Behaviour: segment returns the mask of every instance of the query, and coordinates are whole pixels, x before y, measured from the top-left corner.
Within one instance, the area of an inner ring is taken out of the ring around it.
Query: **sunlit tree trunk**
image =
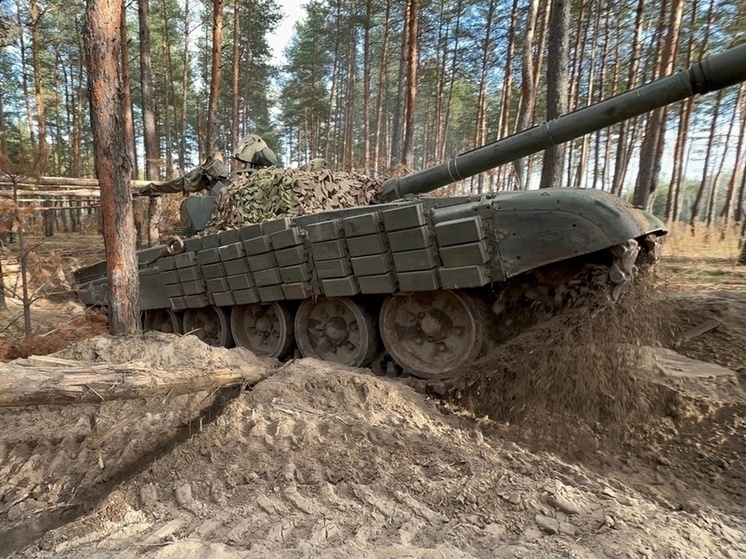
[[[387,84],[387,76],[389,56],[390,18],[391,2],[387,1],[383,25],[384,25],[378,76],[378,89],[376,101],[376,120],[374,134],[373,168],[376,173],[379,171],[380,163],[380,153],[386,151],[383,145],[383,137],[382,128],[384,124],[383,119],[383,112],[382,108]]]
[[[41,18],[44,14],[46,10],[41,10],[36,0],[30,0],[31,47],[32,53],[32,63],[34,87],[34,94],[38,135],[38,151],[35,155],[34,170],[40,174],[45,174],[48,170],[48,146],[46,134],[45,105],[42,89],[41,79],[42,73],[40,54],[41,48],[39,34],[39,26]]]
[[[547,121],[556,118],[567,111],[568,75],[568,48],[569,0],[553,0],[548,41],[549,53],[547,57]],[[543,161],[540,188],[560,186],[564,164],[564,146],[552,146],[545,151]]]
[[[165,177],[167,181],[173,179],[173,157],[172,124],[171,118],[175,99],[174,74],[171,53],[170,26],[170,21],[169,6],[166,0],[163,0],[162,5],[164,25],[166,32],[164,32],[162,37],[165,60],[165,93],[162,97],[163,101],[163,132],[165,143]]]
[[[534,70],[534,42],[539,0],[530,0],[523,47],[521,57],[522,74],[521,79],[521,95],[516,130],[521,131],[529,127],[533,115],[536,96]],[[528,187],[528,178],[525,174],[524,158],[513,161],[516,173],[517,189],[524,189]]]
[[[406,130],[405,110],[407,82],[406,83],[407,69],[407,47],[409,43],[409,38],[408,34],[410,29],[406,22],[409,21],[410,0],[407,0],[405,5],[403,22],[405,22],[403,26],[400,53],[396,101],[391,132],[390,166],[395,166],[403,163],[402,158],[402,147]]]
[[[213,0],[212,29],[211,63],[209,99],[207,121],[205,135],[206,151],[202,155],[203,158],[215,151],[217,146],[217,127],[220,86],[223,25],[223,0]]]
[[[482,50],[477,111],[474,144],[476,146],[480,146],[485,144],[487,140],[486,117],[486,105],[487,73],[491,64],[491,54],[493,50],[494,40],[492,34],[492,29],[496,5],[496,0],[490,0],[485,23],[485,37],[482,43]],[[483,173],[480,173],[477,180],[477,193],[481,194],[484,190],[484,183],[485,177]]]
[[[182,173],[185,173],[186,163],[187,121],[189,92],[189,80],[190,76],[189,69],[190,58],[189,54],[190,40],[189,41],[190,31],[189,0],[184,0],[183,23],[183,35],[182,84],[182,100],[180,124],[179,157],[179,166]]]
[[[620,123],[611,192],[617,196],[621,196],[631,152],[631,147],[634,143],[631,137],[635,135],[634,131],[636,124],[636,119],[631,121]],[[626,84],[626,90],[631,89],[637,85],[641,45],[642,45],[641,37],[643,32],[645,7],[645,0],[639,0],[637,4],[634,32],[631,47],[628,78]]]
[[[727,185],[725,199],[723,207],[720,213],[720,217],[724,226],[723,231],[728,226],[734,205],[734,199],[736,192],[736,185],[740,183],[741,177],[744,173],[744,166],[746,163],[744,160],[743,151],[746,132],[746,85],[742,84],[739,90],[736,103],[736,110],[731,121],[731,130],[737,121],[739,121],[739,127],[738,138],[736,147],[735,162],[733,171]],[[735,200],[736,205],[739,202]]]
[[[233,26],[232,51],[231,102],[231,123],[230,144],[234,149],[238,146],[239,138],[239,71],[240,67],[239,52],[239,43],[241,39],[240,18],[241,13],[239,0],[234,0],[233,5]]]
[[[121,56],[120,34],[121,18],[121,0],[89,0],[85,21],[85,49],[91,96],[91,114],[96,172],[101,192],[101,208],[103,216],[109,298],[109,332],[114,335],[136,333],[139,328],[138,275],[135,251],[135,235],[131,195],[129,185],[130,167],[124,142],[123,119],[123,105],[119,67]]]
[[[635,205],[642,208],[648,208],[651,197],[657,186],[663,153],[668,107],[662,107],[653,111],[648,118],[645,135],[640,151],[640,169],[635,187],[634,200]],[[665,32],[665,37],[660,53],[659,63],[655,77],[660,77],[668,75],[672,72],[679,41],[681,25],[683,14],[683,0],[672,0],[670,11],[666,8],[666,2],[662,3],[660,22],[661,33]]]
[[[131,174],[132,178],[137,178],[137,163],[133,113],[132,108],[131,77],[128,48],[127,29],[125,2],[122,2],[121,26],[120,31],[121,57],[121,73],[124,111],[123,130],[125,137],[124,139],[131,167]]]
[[[406,125],[402,155],[402,162],[411,169],[414,165],[414,139],[415,117],[415,107],[417,92],[417,77],[419,42],[418,30],[419,8],[419,0],[408,0],[408,16],[405,22],[408,28],[407,59],[407,84],[405,110],[404,118]]]
[[[153,86],[150,31],[149,0],[138,0],[139,18],[140,53],[140,64],[142,103],[143,130],[145,154],[145,174],[146,180],[154,181],[159,179],[159,172],[160,152],[156,122]],[[149,245],[155,244],[159,236],[159,224],[162,212],[162,202],[160,197],[150,197],[148,203],[147,241]]]

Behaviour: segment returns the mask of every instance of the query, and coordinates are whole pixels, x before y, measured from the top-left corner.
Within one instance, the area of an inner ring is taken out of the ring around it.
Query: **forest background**
[[[286,51],[286,64],[274,65],[268,39],[284,16],[274,0],[138,0],[124,3],[122,74],[133,178],[169,179],[188,171],[215,148],[229,155],[244,134],[259,132],[280,155],[284,164],[293,166],[318,156],[327,157],[334,168],[378,174],[421,168],[547,119],[547,77],[561,65],[566,88],[560,101],[569,109],[583,106],[685,67],[707,55],[746,41],[746,2],[742,0],[572,0],[313,0],[305,4]],[[744,220],[746,205],[746,85],[693,99],[570,142],[562,156],[560,185],[600,188],[631,197],[634,190],[656,193],[644,202],[663,218],[723,224]],[[95,175],[83,41],[83,1],[0,0],[0,153],[40,175],[87,178]],[[535,156],[458,185],[459,190],[471,193],[539,187],[541,157]],[[568,59],[555,61],[552,54],[566,49]]]

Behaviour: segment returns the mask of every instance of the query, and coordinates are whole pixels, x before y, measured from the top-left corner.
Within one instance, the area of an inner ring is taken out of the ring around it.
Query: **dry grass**
[[[669,234],[664,238],[660,268],[662,273],[672,287],[688,289],[698,287],[746,290],[746,267],[736,265],[739,254],[740,224],[735,224],[726,228],[716,226],[708,227],[704,224],[697,224],[693,231],[687,224],[675,223],[670,226]]]

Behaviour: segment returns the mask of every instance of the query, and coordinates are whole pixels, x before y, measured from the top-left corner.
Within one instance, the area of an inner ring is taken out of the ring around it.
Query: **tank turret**
[[[706,94],[746,80],[746,45],[742,45],[702,60],[688,69],[631,90],[475,149],[456,156],[445,163],[405,176],[390,179],[383,184],[379,196],[381,201],[391,201],[408,195],[425,193],[557,145],[697,94]]]
[[[741,46],[705,60],[681,72],[463,154],[442,165],[384,183],[379,192],[380,203],[293,215],[211,233],[140,252],[140,299],[144,328],[179,333],[190,332],[212,345],[241,345],[260,355],[281,358],[295,354],[361,367],[396,368],[423,378],[449,378],[471,365],[495,341],[519,333],[521,328],[579,305],[597,309],[618,299],[643,265],[655,260],[656,239],[667,232],[659,219],[602,190],[560,188],[494,193],[476,196],[400,198],[431,190],[698,93],[716,90],[746,79],[746,46]],[[105,261],[74,272],[82,301],[92,305],[108,305]]]

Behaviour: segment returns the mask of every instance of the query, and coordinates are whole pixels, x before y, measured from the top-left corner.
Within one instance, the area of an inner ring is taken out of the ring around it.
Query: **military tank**
[[[384,182],[374,204],[276,219],[169,243],[140,251],[140,298],[144,328],[179,333],[192,333],[208,344],[230,347],[236,343],[262,355],[283,359],[294,347],[300,355],[361,367],[389,358],[408,374],[426,378],[448,378],[474,362],[494,340],[514,334],[527,324],[573,305],[615,300],[635,275],[638,262],[653,258],[657,239],[667,232],[662,221],[604,191],[557,187],[456,197],[428,197],[432,190],[679,100],[723,88],[746,79],[746,49],[744,45],[708,58],[675,74],[457,156],[442,165]],[[105,261],[74,272],[83,302],[92,305],[108,304]]]

